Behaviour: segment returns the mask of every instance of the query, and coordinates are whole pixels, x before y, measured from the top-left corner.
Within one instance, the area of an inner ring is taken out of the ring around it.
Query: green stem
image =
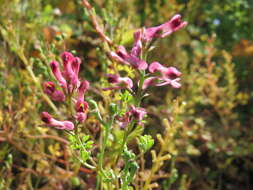
[[[73,112],[74,114],[72,103],[72,94],[68,94],[67,97],[68,105],[68,109],[70,110],[68,110],[71,117],[72,119],[74,115]],[[76,128],[77,130],[77,127]]]
[[[23,53],[24,52],[17,52],[18,57],[20,58],[25,65],[26,70],[27,70],[31,77],[34,83],[38,88],[41,92],[41,95],[42,97],[55,112],[59,115],[59,112],[57,108],[54,104],[49,98],[48,96],[44,94],[43,90],[38,79],[35,75],[33,71],[31,66],[29,65],[28,61]]]
[[[109,134],[109,130],[110,126],[106,125],[104,127],[104,133],[103,137],[104,135],[102,142],[102,146],[100,155],[99,160],[99,169],[102,173],[103,169],[103,162],[105,150]]]
[[[140,105],[143,93],[142,88],[144,83],[145,77],[145,71],[141,72],[140,73],[140,80],[138,90],[136,95],[135,102],[136,106],[138,106],[139,108]]]
[[[93,157],[89,157],[88,160],[90,160],[93,165],[95,165],[93,166],[87,163],[82,161],[79,159],[81,162],[82,163],[87,167],[93,170],[95,169],[96,163],[92,158]],[[83,144],[79,136],[77,131],[75,131],[75,136],[77,140],[78,138],[78,141],[81,146],[84,152],[85,150],[87,153],[87,151],[83,145]]]
[[[115,165],[116,165],[120,157],[124,150],[124,148],[127,142],[127,138],[131,132],[134,126],[135,123],[136,122],[132,121],[129,126],[127,130],[124,134],[122,143],[116,158]]]

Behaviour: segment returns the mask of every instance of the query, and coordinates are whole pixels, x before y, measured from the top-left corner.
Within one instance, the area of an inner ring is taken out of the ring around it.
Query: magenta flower
[[[88,103],[86,101],[82,100],[78,100],[76,103],[76,106],[75,107],[77,112],[86,112],[86,111],[88,108]]]
[[[115,60],[119,62],[127,65],[131,65],[134,68],[140,70],[146,70],[148,66],[148,64],[144,61],[139,58],[138,57],[137,55],[141,52],[139,51],[137,46],[133,48],[135,48],[136,49],[132,51],[130,55],[126,50],[125,47],[121,46],[119,46],[117,51],[115,52],[110,52],[111,57]]]
[[[142,49],[142,40],[141,42],[142,36],[142,30],[137,30],[134,34],[134,43],[133,47],[131,51],[131,55],[138,57],[140,56]]]
[[[76,103],[76,107],[75,108],[77,112],[75,116],[75,117],[77,120],[78,121],[81,123],[82,123],[86,120],[87,116],[86,112],[88,108],[88,103],[86,101],[82,100],[78,100]]]
[[[150,77],[146,79],[145,78],[142,88],[143,90],[148,88],[150,86],[155,86],[157,84],[158,80],[158,78],[156,77]]]
[[[61,57],[63,64],[65,72],[67,70],[66,66],[67,68],[67,64],[71,63],[74,57],[72,54],[72,53],[66,51],[61,54]]]
[[[52,71],[55,77],[59,83],[60,85],[63,89],[67,89],[67,83],[61,72],[59,67],[59,63],[55,61],[52,61],[50,64]]]
[[[137,121],[140,122],[142,121],[144,117],[147,113],[144,108],[137,107],[133,106],[130,106],[130,110],[127,112],[129,116],[130,116]]]
[[[118,119],[119,125],[121,128],[125,128],[131,121],[132,120],[138,121],[136,122],[140,125],[143,123],[141,123],[147,113],[144,108],[132,106],[131,105],[129,111],[128,111],[121,117],[116,117],[117,121]]]
[[[160,72],[163,78],[167,78],[172,79],[179,78],[177,77],[181,76],[181,72],[180,72],[174,67],[165,67],[159,63],[158,62],[154,62],[150,64],[149,68],[149,72],[152,73],[156,72]]]
[[[61,86],[65,90],[71,93],[72,93],[74,89],[78,87],[80,84],[80,82],[78,78],[78,74],[80,69],[81,60],[79,57],[75,57],[69,52],[63,52],[61,55],[63,67],[63,72],[60,71],[59,63],[55,61],[52,61],[50,64],[55,77]]]
[[[155,27],[151,27],[146,29],[144,29],[143,37],[143,40],[148,42],[152,40],[152,39],[156,37],[159,38],[163,38],[180,29],[187,25],[187,22],[181,20],[181,15],[177,14],[168,21],[165,23],[161,25]]]
[[[59,90],[56,90],[55,85],[53,82],[47,81],[48,82],[44,82],[43,85],[44,92],[49,96],[50,96],[51,99],[55,101],[59,101],[60,102],[65,101],[65,96],[63,92]]]
[[[64,70],[64,74],[65,78],[69,81],[68,88],[71,93],[75,87],[76,88],[77,87],[79,82],[78,77],[79,68],[81,63],[79,57],[78,59],[73,56],[70,52],[63,52],[61,55],[62,60],[63,62]]]
[[[45,82],[43,82],[43,86],[42,84],[45,93],[50,96],[54,93],[55,89],[55,84],[53,82],[49,81]]]
[[[126,88],[131,89],[133,87],[133,83],[131,79],[128,77],[121,77],[117,75],[113,74],[108,74],[107,77],[109,83],[114,84],[114,86],[102,89],[105,90],[121,89],[124,89]]]
[[[76,120],[80,122],[81,123],[83,123],[87,118],[87,114],[82,112],[77,112],[75,116]]]
[[[51,96],[52,100],[60,102],[64,102],[65,100],[65,96],[63,92],[59,90],[55,90],[55,91]]]
[[[65,130],[73,130],[74,128],[74,124],[70,121],[59,121],[53,118],[52,117],[48,112],[42,112],[41,114],[41,118],[43,122],[45,122],[47,126],[56,127],[54,128]]]
[[[76,104],[75,108],[77,112],[75,117],[78,121],[82,123],[86,120],[87,116],[86,112],[88,108],[88,103],[86,101],[82,100],[78,100],[76,103]]]
[[[179,84],[181,73],[174,67],[165,67],[159,63],[158,62],[154,62],[150,64],[149,68],[149,72],[152,73],[157,73],[160,75],[150,77],[145,80],[143,85],[142,88],[145,89],[149,86],[153,86],[151,85],[158,86],[170,85],[174,88],[180,88],[181,86],[180,82]]]
[[[43,88],[45,93],[49,96],[55,101],[65,101],[65,95],[70,96],[71,100],[75,102],[75,111],[76,109],[75,120],[80,122],[84,122],[86,120],[87,116],[86,112],[88,108],[88,103],[84,99],[84,93],[88,90],[89,86],[89,82],[85,80],[80,83],[78,76],[80,68],[81,60],[79,57],[75,57],[69,52],[63,52],[61,55],[62,63],[63,67],[63,71],[61,71],[58,61],[52,61],[50,64],[52,71],[60,86],[63,88],[64,92],[57,90],[55,85],[53,82],[49,81],[43,83]],[[70,121],[59,121],[55,119],[47,112],[43,112],[41,115],[41,119],[48,125],[59,129],[70,130],[74,130],[74,124]]]
[[[90,85],[88,81],[86,80],[85,80],[81,82],[79,87],[78,90],[78,95],[77,100],[80,101],[84,99],[84,95],[87,90],[88,90]]]
[[[76,76],[78,76],[80,68],[81,60],[79,57],[74,57],[72,60],[72,69]]]

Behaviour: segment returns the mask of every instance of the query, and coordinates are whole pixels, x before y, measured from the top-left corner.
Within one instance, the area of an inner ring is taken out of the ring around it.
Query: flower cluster
[[[151,77],[146,78],[141,88],[144,89],[152,85],[157,86],[170,85],[174,88],[178,88],[181,86],[179,82],[181,73],[177,69],[173,67],[166,67],[157,62],[154,62],[149,65],[146,61],[141,59],[146,50],[146,47],[154,40],[158,38],[163,38],[182,28],[187,25],[187,22],[182,21],[180,15],[175,15],[172,19],[165,23],[161,25],[155,27],[145,28],[137,30],[134,34],[134,43],[133,47],[130,53],[128,53],[124,46],[119,46],[115,52],[110,52],[111,57],[116,61],[120,63],[132,66],[134,69],[143,70],[148,70]],[[112,76],[111,74],[108,78],[108,81],[117,85],[117,88],[131,88],[132,84],[131,79],[126,77],[122,78],[119,76],[113,76],[118,80],[111,80]]]
[[[76,112],[74,117],[77,121],[82,123],[86,120],[87,114],[86,114],[88,107],[88,103],[84,99],[84,93],[88,90],[89,86],[89,82],[85,80],[81,82],[78,77],[81,61],[80,57],[75,57],[69,52],[63,52],[61,55],[63,69],[60,68],[60,64],[56,61],[51,61],[50,66],[54,76],[62,90],[57,90],[56,86],[54,82],[48,81],[43,83],[43,87],[44,91],[53,101],[64,102],[67,96],[69,101],[74,101],[75,105],[75,110]],[[46,112],[42,112],[41,117],[43,122],[44,122],[48,125],[59,129],[72,130],[74,129],[74,124],[70,121],[60,121],[53,119],[51,115]],[[77,98],[72,98],[75,96]]]
[[[180,15],[175,15],[172,19],[165,23],[161,25],[155,27],[145,28],[137,30],[134,34],[134,42],[133,47],[129,53],[124,46],[119,46],[115,52],[110,52],[111,58],[116,61],[123,64],[128,65],[140,71],[140,72],[144,71],[149,74],[144,76],[143,82],[138,82],[138,87],[145,91],[149,86],[160,86],[169,85],[175,88],[180,88],[181,84],[179,83],[181,74],[175,67],[166,67],[157,62],[154,62],[149,65],[143,58],[147,52],[149,46],[155,39],[159,38],[163,38],[182,28],[187,25],[187,22],[182,21]],[[118,75],[113,74],[107,75],[108,82],[113,85],[103,90],[123,89],[127,89],[132,91],[133,85],[133,81],[128,77],[121,77]],[[146,113],[145,109],[132,106],[130,106],[129,111],[122,117],[118,117],[118,120],[123,128],[128,125],[131,120],[134,119],[141,125],[141,121]]]

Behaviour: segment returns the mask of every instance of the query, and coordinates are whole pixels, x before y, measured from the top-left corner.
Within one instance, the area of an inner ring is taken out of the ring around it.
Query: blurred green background
[[[147,108],[149,114],[148,123],[144,133],[153,135],[164,130],[162,123],[163,118],[176,119],[179,129],[173,143],[173,150],[177,157],[176,164],[177,176],[171,189],[226,190],[253,189],[253,130],[252,126],[253,102],[253,0],[94,0],[90,3],[95,7],[97,15],[107,34],[115,43],[131,47],[133,40],[133,32],[137,29],[144,26],[148,27],[164,23],[177,13],[181,14],[184,20],[188,21],[188,26],[165,39],[160,40],[156,48],[149,57],[149,62],[158,61],[167,66],[172,65],[178,68],[182,73],[182,86],[178,91],[169,87],[158,88],[150,92],[151,96],[144,101],[143,107]],[[106,58],[101,45],[101,40],[94,30],[88,16],[79,0],[0,0],[0,189],[76,189],[80,188],[73,172],[77,166],[71,166],[72,170],[62,168],[65,156],[70,154],[67,145],[45,137],[45,135],[62,136],[61,132],[40,127],[42,124],[38,116],[41,111],[50,109],[42,95],[40,85],[42,81],[50,79],[48,67],[50,60],[54,59],[64,50],[71,50],[83,59],[80,75],[92,82],[93,86],[97,87],[109,64]],[[176,118],[170,118],[174,111],[173,102],[176,98],[180,103],[180,111]],[[167,189],[168,179],[162,179],[158,182],[163,184],[160,189]],[[81,178],[90,179],[89,175],[79,174]],[[146,160],[151,157],[147,153]],[[55,159],[60,157],[61,163]],[[31,68],[35,75],[31,75]],[[166,165],[162,170],[167,170]]]

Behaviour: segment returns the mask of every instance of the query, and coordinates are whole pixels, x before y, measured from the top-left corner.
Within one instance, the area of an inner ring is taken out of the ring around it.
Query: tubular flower
[[[69,92],[72,93],[74,89],[76,89],[80,84],[80,82],[78,78],[78,74],[80,69],[81,60],[79,57],[75,57],[69,52],[63,52],[61,55],[62,62],[63,66],[63,71],[61,72],[60,70],[59,63],[55,61],[51,61],[50,65],[55,77],[59,83],[60,85],[64,90]]]
[[[111,57],[115,60],[121,63],[125,64],[130,65],[134,68],[140,70],[146,70],[148,66],[148,64],[144,61],[139,58],[138,58],[137,54],[138,55],[140,51],[136,45],[135,49],[130,54],[126,51],[125,47],[121,46],[119,46],[117,51],[115,52],[110,52]]]
[[[56,101],[61,102],[65,101],[65,96],[63,92],[59,90],[55,90],[55,91],[51,96],[52,100]]]
[[[158,86],[170,85],[174,88],[180,88],[181,86],[180,82],[179,84],[181,73],[174,67],[165,67],[161,65],[161,64],[157,62],[154,62],[150,64],[149,68],[149,72],[152,73],[158,73],[161,75],[149,77],[145,80],[143,85],[142,88],[145,89],[149,86],[153,86],[151,85]]]
[[[42,84],[45,93],[50,96],[54,93],[55,89],[55,84],[53,82],[49,81],[45,82],[43,82],[43,86]]]
[[[179,71],[174,67],[165,67],[159,63],[158,62],[154,62],[150,64],[149,68],[149,72],[153,73],[156,72],[160,72],[163,78],[166,78],[173,79],[177,78],[181,76],[181,72]]]
[[[103,89],[106,90],[121,89],[129,88],[127,89],[131,89],[133,87],[133,83],[131,79],[127,77],[121,77],[117,75],[113,74],[108,74],[107,77],[109,83],[114,84],[114,86],[106,88]]]
[[[138,121],[136,122],[140,125],[143,123],[141,123],[147,113],[144,108],[132,106],[131,105],[129,111],[128,111],[121,117],[116,117],[119,123],[119,125],[121,128],[125,128],[132,120]]]
[[[144,29],[143,37],[143,41],[148,41],[146,42],[152,41],[153,38],[157,37],[159,38],[163,38],[167,36],[180,29],[187,25],[187,22],[181,20],[181,15],[177,14],[178,15],[173,16],[170,20],[163,24],[155,27],[151,27],[146,29]]]
[[[65,75],[66,78],[68,78],[68,72],[73,72],[72,71],[72,68],[71,71],[67,70],[69,69],[68,66],[69,65],[71,65],[71,63],[74,57],[70,52],[65,51],[65,53],[64,51],[61,55],[62,62],[64,67],[64,72],[66,72]]]
[[[63,52],[61,55],[62,60],[64,68],[64,73],[65,77],[69,82],[68,88],[71,93],[75,87],[76,88],[79,82],[78,78],[78,74],[77,72],[79,69],[79,61],[81,60],[76,61],[76,58],[69,52]],[[74,70],[73,68],[74,66]]]
[[[143,90],[149,87],[150,86],[156,86],[154,85],[158,82],[158,78],[156,77],[150,77],[146,79],[145,78],[142,88]]]
[[[67,89],[67,83],[60,70],[58,62],[54,61],[53,60],[50,64],[52,71],[55,77],[59,83],[60,85],[63,89]]]
[[[72,61],[72,69],[74,72],[76,76],[78,76],[80,68],[81,60],[79,57],[74,57]]]
[[[58,61],[52,61],[50,64],[53,73],[59,84],[63,88],[64,92],[57,90],[55,85],[53,82],[49,81],[43,83],[43,89],[46,94],[49,95],[52,100],[57,101],[65,101],[65,95],[69,96],[71,101],[75,101],[75,107],[76,113],[73,119],[80,122],[84,122],[86,120],[87,116],[88,103],[84,99],[84,93],[88,90],[89,86],[89,82],[85,80],[80,83],[78,76],[80,68],[81,60],[79,57],[75,57],[69,52],[63,52],[61,55],[63,70],[61,71]],[[41,117],[42,121],[43,121],[48,125],[59,129],[68,130],[74,130],[74,124],[70,121],[59,121],[53,118],[50,114],[46,112],[42,112]]]
[[[74,124],[70,121],[59,121],[53,118],[52,117],[48,112],[42,112],[41,114],[41,118],[44,123],[46,123],[46,125],[57,128],[57,129],[68,130],[73,130],[74,128]]]
[[[88,81],[86,80],[85,80],[81,82],[79,87],[78,90],[78,95],[77,100],[79,101],[83,100],[85,92],[88,90],[90,85]]]
[[[141,53],[142,47],[142,41],[141,43],[142,35],[142,30],[137,30],[134,34],[134,43],[133,47],[131,51],[131,54],[137,57],[139,57]]]
[[[46,82],[43,83],[43,88],[45,93],[53,99],[51,100],[62,102],[60,101],[65,101],[65,96],[63,92],[59,90],[56,90],[54,83],[50,81]]]
[[[144,117],[147,113],[144,108],[137,107],[133,106],[130,106],[130,110],[128,111],[128,115],[131,116],[132,116],[132,118],[139,122],[140,122],[142,121]]]
[[[75,118],[80,122],[82,123],[86,120],[87,116],[86,112],[88,108],[88,103],[86,101],[82,100],[78,100],[76,103],[76,104],[75,108],[77,113],[76,114]]]
[[[76,107],[75,108],[77,112],[86,112],[86,111],[88,108],[88,103],[86,101],[82,100],[78,100],[76,103]]]

